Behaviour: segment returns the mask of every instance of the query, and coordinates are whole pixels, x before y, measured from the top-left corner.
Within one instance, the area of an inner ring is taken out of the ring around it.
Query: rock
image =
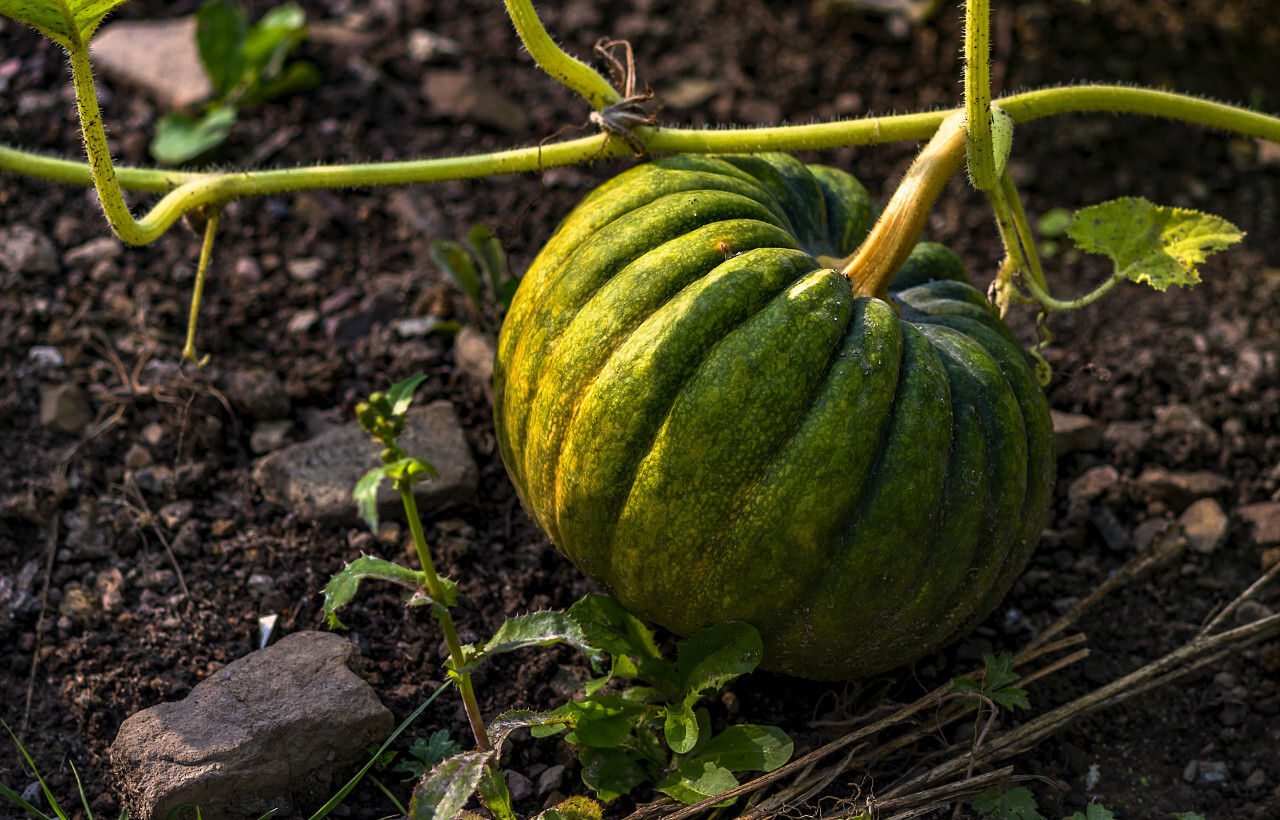
[[[298,258],[289,260],[286,265],[290,277],[301,282],[308,282],[316,280],[325,267],[324,261],[316,258]]]
[[[215,91],[204,70],[197,51],[194,16],[178,19],[146,21],[118,21],[104,26],[91,42],[91,54],[95,68],[111,80],[135,86],[151,97],[165,109],[187,109],[212,96]]]
[[[50,275],[58,272],[58,259],[53,243],[47,236],[24,224],[16,224],[11,226],[0,228],[0,267],[19,275]]]
[[[27,358],[40,370],[48,371],[60,368],[65,364],[64,356],[56,346],[39,345],[30,347]]]
[[[158,514],[161,521],[168,530],[175,531],[181,525],[190,518],[194,510],[194,502],[189,499],[182,499],[168,504],[161,508]]]
[[[523,133],[528,128],[528,117],[520,103],[480,78],[467,72],[448,69],[440,69],[426,73],[422,92],[435,112],[458,121],[476,123],[509,133]]]
[[[1280,547],[1273,547],[1263,551],[1260,561],[1260,569],[1264,572],[1268,570],[1276,564],[1280,562]]]
[[[1149,466],[1137,477],[1135,489],[1138,496],[1149,502],[1161,502],[1171,507],[1180,508],[1197,499],[1219,494],[1231,487],[1231,479],[1209,471],[1175,472],[1159,466]]]
[[[1135,421],[1115,421],[1109,423],[1103,431],[1103,440],[1115,453],[1137,453],[1142,451],[1151,439],[1151,432],[1147,423]]]
[[[1119,472],[1113,467],[1109,465],[1102,465],[1090,469],[1072,481],[1068,487],[1067,495],[1070,500],[1088,503],[1093,501],[1102,495],[1119,482]]]
[[[89,397],[85,391],[77,385],[70,383],[41,386],[40,422],[46,429],[68,435],[79,435],[95,416]]]
[[[392,290],[382,290],[364,297],[355,308],[325,320],[325,329],[330,339],[339,344],[348,345],[369,335],[376,326],[390,322],[400,311],[402,307],[401,299]]]
[[[1199,779],[1206,782],[1224,782],[1228,777],[1228,767],[1224,762],[1212,761],[1199,761],[1198,768]]]
[[[532,788],[528,779],[520,772],[513,770],[503,770],[503,775],[513,800],[518,801],[530,796],[532,793]]]
[[[313,309],[302,309],[293,315],[288,322],[287,328],[290,333],[297,334],[303,334],[309,331],[319,320],[320,316],[319,312]]]
[[[1075,451],[1090,451],[1098,448],[1102,440],[1102,427],[1090,417],[1051,410],[1056,453],[1059,457]]]
[[[108,613],[118,612],[123,609],[125,602],[123,591],[125,580],[120,568],[112,567],[98,574],[94,583],[95,589],[101,602],[103,610]]]
[[[1243,625],[1275,615],[1274,610],[1265,604],[1254,600],[1249,600],[1240,604],[1234,615],[1234,620],[1237,625]]]
[[[492,383],[494,367],[495,350],[493,341],[486,335],[467,325],[455,337],[454,348],[455,358],[461,371],[483,387],[486,395],[492,402]]]
[[[539,795],[544,795],[554,791],[562,785],[565,773],[565,765],[557,764],[546,769],[539,777],[537,791]]]
[[[260,455],[272,452],[281,448],[286,444],[294,428],[294,424],[291,420],[285,419],[284,420],[262,421],[256,423],[250,435],[250,449],[255,454]]]
[[[1128,532],[1113,511],[1106,507],[1094,506],[1089,510],[1089,521],[1109,548],[1117,551],[1125,548],[1129,540]]]
[[[158,705],[134,714],[125,721],[109,751],[120,791],[131,817],[143,820],[166,818],[181,804],[195,804],[206,819],[255,817],[275,808],[281,816],[297,816],[321,803],[366,755],[365,748],[380,743],[393,728],[393,716],[378,700],[372,689],[352,671],[358,652],[342,635],[301,631],[230,664],[197,685],[183,701]]]
[[[130,447],[125,456],[125,465],[128,470],[136,470],[150,466],[154,463],[152,455],[148,449],[139,443],[134,443]]]
[[[660,93],[658,97],[665,107],[676,110],[686,110],[696,108],[709,101],[723,90],[720,82],[706,78],[686,77]]]
[[[1183,404],[1172,404],[1154,408],[1155,422],[1153,432],[1156,436],[1176,435],[1181,436],[1208,450],[1215,450],[1219,442],[1219,436],[1190,406]]]
[[[1260,789],[1266,785],[1267,779],[1266,772],[1261,768],[1257,768],[1244,780],[1244,787],[1251,790]]]
[[[356,483],[367,471],[379,465],[379,448],[355,421],[279,451],[263,459],[254,470],[254,479],[269,500],[295,512],[301,517],[327,523],[354,523],[358,516],[352,493]],[[440,401],[408,411],[408,426],[398,442],[407,454],[421,456],[434,464],[440,475],[415,485],[415,496],[420,506],[428,509],[472,497],[478,483],[478,471],[452,404]],[[400,497],[387,482],[380,488],[378,508],[381,516],[402,516]]]
[[[1190,549],[1195,552],[1203,554],[1213,554],[1225,541],[1227,536],[1229,521],[1220,504],[1212,498],[1203,498],[1189,505],[1177,521],[1182,527]]]
[[[221,386],[223,392],[236,409],[256,419],[268,420],[279,419],[288,416],[291,410],[291,403],[283,382],[275,372],[262,368],[249,368],[234,371],[226,378]]]
[[[410,59],[419,64],[445,61],[459,56],[463,51],[460,44],[453,40],[440,34],[423,29],[415,29],[410,31],[407,41],[407,52]]]
[[[1251,524],[1253,539],[1259,546],[1271,546],[1280,544],[1280,502],[1273,501],[1247,505],[1238,508],[1234,511],[1239,517]]]
[[[90,592],[82,587],[76,586],[64,590],[63,598],[58,607],[58,612],[62,615],[69,617],[74,624],[81,625],[89,623],[98,612],[100,604]]]
[[[79,267],[92,268],[99,263],[118,259],[123,254],[121,242],[112,236],[105,236],[90,240],[68,251],[65,256],[65,263],[71,267]]]

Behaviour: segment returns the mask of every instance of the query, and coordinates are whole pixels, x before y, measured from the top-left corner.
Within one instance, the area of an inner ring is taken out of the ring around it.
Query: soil
[[[107,751],[123,719],[144,707],[184,697],[199,680],[255,647],[259,615],[278,612],[282,631],[322,628],[319,591],[329,576],[363,549],[397,553],[360,527],[316,527],[265,501],[251,480],[253,418],[220,400],[231,374],[262,367],[284,380],[294,441],[349,418],[359,398],[415,373],[427,373],[419,400],[449,399],[459,410],[482,476],[475,500],[426,514],[442,570],[463,588],[457,615],[465,640],[479,640],[509,615],[569,604],[591,588],[522,513],[495,449],[491,413],[482,387],[458,371],[448,335],[401,339],[385,322],[364,334],[329,332],[325,320],[353,315],[366,295],[394,292],[397,318],[431,315],[470,322],[463,297],[429,261],[425,243],[486,222],[500,235],[519,273],[576,199],[631,160],[508,178],[267,198],[235,204],[224,218],[199,327],[199,349],[213,358],[203,371],[178,364],[199,239],[185,228],[96,266],[62,264],[57,275],[2,276],[0,344],[0,574],[14,579],[33,566],[32,593],[46,601],[1,623],[0,716],[18,732],[53,789],[74,805],[74,763],[96,817],[120,814]],[[714,717],[782,725],[805,752],[842,733],[839,724],[885,696],[903,702],[975,666],[984,651],[1014,650],[1124,563],[1153,521],[1174,519],[1186,501],[1142,498],[1136,479],[1146,467],[1213,471],[1230,479],[1218,499],[1226,510],[1275,498],[1280,484],[1280,164],[1275,147],[1154,120],[1093,115],[1032,123],[1018,130],[1012,166],[1033,214],[1128,194],[1219,213],[1249,232],[1245,243],[1208,265],[1199,288],[1160,294],[1125,285],[1091,308],[1053,318],[1051,407],[1147,431],[1058,459],[1058,499],[1042,546],[1000,610],[966,640],[907,671],[863,683],[818,684],[762,673],[738,683]],[[498,1],[305,2],[310,19],[344,23],[355,34],[302,47],[326,77],[322,89],[247,113],[212,161],[225,167],[270,167],[467,154],[578,134],[588,111],[524,55]],[[585,56],[601,36],[630,39],[643,80],[662,97],[687,80],[707,81],[705,93],[660,113],[666,124],[802,122],[951,105],[959,101],[960,12],[953,3],[917,27],[836,3],[578,0],[542,4],[547,26],[570,51]],[[1049,818],[1074,813],[1096,798],[1125,819],[1198,812],[1214,820],[1280,818],[1280,647],[1273,643],[1235,653],[1192,676],[1075,723],[1014,760]],[[1092,79],[1147,84],[1280,110],[1280,17],[1266,0],[1044,1],[994,4],[996,90]],[[1030,687],[1035,716],[1174,649],[1259,573],[1264,551],[1234,514],[1226,543],[1211,553],[1190,552],[1109,594],[1076,624],[1092,655]],[[434,625],[387,590],[368,589],[344,618],[364,656],[366,678],[401,719],[441,680],[442,641]],[[7,90],[0,94],[0,140],[65,156],[81,156],[63,57],[56,48],[5,20],[0,35]],[[442,65],[472,73],[521,102],[529,123],[519,134],[446,118],[426,103],[406,32],[422,28],[451,38],[461,49]],[[51,238],[60,254],[109,233],[92,195],[82,189],[7,175],[0,180],[0,225],[27,225]],[[581,678],[586,664],[564,648],[503,656],[475,681],[486,713],[559,703],[567,670]],[[999,262],[998,238],[980,199],[957,180],[937,208],[927,235],[951,245],[985,281]],[[157,108],[143,97],[103,83],[104,113],[119,161],[143,165]],[[67,382],[87,387],[99,412],[96,436],[68,437],[40,426],[40,387]],[[895,145],[805,155],[855,172],[883,203],[915,147]],[[953,726],[873,770],[848,772],[828,789],[833,800],[887,785],[924,766],[959,732]],[[532,779],[556,763],[570,767],[560,791],[582,793],[573,756],[560,741],[516,739],[503,765]],[[1057,293],[1078,293],[1105,274],[1101,261],[1060,253],[1049,264]],[[1066,488],[1088,469],[1110,464],[1120,480],[1091,505],[1069,504]],[[445,728],[464,741],[466,720],[451,694],[427,711],[410,736]],[[378,818],[395,812],[381,792],[363,785],[336,814]],[[137,0],[119,9],[119,19],[192,13],[197,3]],[[0,742],[0,782],[21,791],[31,780],[12,745]],[[179,481],[141,481],[145,452]],[[192,502],[186,524],[157,515],[168,503]],[[29,351],[56,345],[66,364],[42,366]],[[308,310],[325,314],[307,330],[289,329]],[[535,793],[517,805],[531,815],[549,798]],[[1183,405],[1204,425],[1169,423]],[[1018,313],[1015,327],[1031,339],[1031,315]],[[619,818],[635,805],[626,797],[607,810]],[[288,266],[315,259],[309,278]]]

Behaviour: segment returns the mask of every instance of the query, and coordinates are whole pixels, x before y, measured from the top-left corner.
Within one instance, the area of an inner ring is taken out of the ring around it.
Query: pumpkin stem
[[[889,284],[919,239],[928,216],[940,192],[965,163],[965,113],[961,110],[943,121],[932,139],[927,143],[908,170],[871,232],[841,271],[851,282],[855,295],[885,298]]]

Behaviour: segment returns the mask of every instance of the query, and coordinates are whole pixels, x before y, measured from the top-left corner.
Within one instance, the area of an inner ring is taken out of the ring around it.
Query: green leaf
[[[1038,806],[1031,792],[1024,787],[1018,787],[1007,792],[997,788],[986,791],[973,799],[972,807],[978,814],[991,820],[1044,820],[1038,810]]]
[[[545,728],[553,726],[559,728],[572,723],[573,719],[567,713],[538,712],[531,710],[513,710],[500,715],[491,722],[487,728],[487,734],[492,748],[499,752],[507,737],[513,732],[522,728]]]
[[[436,265],[452,279],[464,292],[478,309],[481,305],[481,284],[471,257],[461,245],[451,240],[435,240],[429,246],[429,255]]]
[[[487,226],[479,224],[473,227],[468,238],[468,242],[480,264],[487,284],[493,296],[501,298],[502,286],[506,271],[506,256],[500,243]]]
[[[483,775],[478,786],[479,797],[483,805],[488,809],[493,820],[518,820],[513,808],[511,795],[503,777],[494,762],[490,761],[484,768]]]
[[[334,628],[343,627],[335,612],[353,599],[360,582],[368,578],[389,581],[416,591],[421,590],[426,582],[426,574],[374,556],[363,555],[345,566],[343,570],[334,575],[324,589],[323,613],[328,617],[329,625]],[[445,590],[456,597],[456,586],[447,581]],[[454,601],[446,601],[444,605],[451,606]]]
[[[602,820],[602,809],[596,801],[584,796],[573,796],[535,816],[534,820]]]
[[[1038,218],[1037,223],[1038,230],[1041,236],[1048,238],[1057,238],[1066,234],[1071,224],[1073,217],[1072,213],[1064,208],[1055,208],[1046,212]]]
[[[493,752],[470,751],[462,753],[440,763],[418,784],[414,790],[408,813],[409,820],[452,820],[463,808],[468,800],[476,791],[484,774],[485,765],[494,756]]]
[[[426,374],[419,374],[397,383],[390,388],[386,394],[392,408],[392,415],[396,417],[402,416],[406,413],[412,402],[414,394],[417,388],[426,378]]]
[[[687,760],[681,762],[674,771],[656,785],[655,789],[685,804],[693,804],[735,788],[740,784],[729,770],[705,760]],[[717,805],[723,806],[732,803],[731,799]]]
[[[1244,235],[1236,226],[1219,217],[1195,211],[1154,205],[1145,199],[1129,197],[1114,200],[1080,210],[1075,215],[1068,233],[1082,251],[1109,256],[1114,262],[1118,276],[1138,283],[1145,282],[1161,292],[1171,285],[1182,287],[1200,282],[1196,266],[1213,253],[1240,241]]]
[[[1184,812],[1182,813],[1176,812],[1171,815],[1177,820],[1205,820],[1204,815],[1196,812]]]
[[[794,747],[791,738],[778,727],[747,724],[732,725],[709,740],[695,755],[696,760],[708,761],[731,771],[771,771],[785,764],[791,757]]]
[[[1085,813],[1075,812],[1070,820],[1114,820],[1114,813],[1099,803],[1090,803],[1087,807]]]
[[[249,85],[241,99],[241,103],[246,106],[257,106],[286,95],[310,91],[323,85],[323,76],[318,67],[309,61],[299,60],[288,64],[276,78]]]
[[[428,477],[438,477],[439,473],[432,463],[417,456],[408,456],[385,465],[381,469],[392,482],[398,485],[402,482],[412,485]]]
[[[166,165],[177,166],[196,158],[224,142],[238,118],[237,109],[227,106],[219,106],[198,117],[193,117],[177,112],[169,112],[157,122],[155,135],[149,146],[149,152],[159,162]]]
[[[599,688],[611,677],[636,677],[647,681],[664,690],[670,698],[679,695],[679,681],[674,665],[662,658],[656,644],[652,630],[615,600],[603,595],[589,594],[573,604],[567,611],[580,625],[589,644],[610,653],[612,660],[611,674],[594,687]]]
[[[691,751],[697,743],[699,735],[699,728],[697,719],[689,703],[676,703],[667,705],[665,710],[664,731],[664,736],[672,751],[681,754]]]
[[[506,620],[477,653],[461,672],[472,670],[482,661],[490,656],[538,646],[545,646],[560,643],[567,643],[581,651],[589,657],[598,658],[600,651],[591,645],[578,622],[567,613],[543,610]]]
[[[0,14],[37,29],[45,36],[67,49],[86,46],[106,15],[128,0],[0,0]]]
[[[366,522],[373,531],[377,532],[379,519],[377,504],[377,497],[380,484],[386,477],[386,466],[373,468],[358,480],[353,491],[353,497],[357,504],[357,509],[359,517]]]
[[[306,38],[306,16],[304,10],[295,3],[286,3],[270,9],[248,30],[244,45],[244,58],[246,70],[255,81],[259,78],[273,79],[279,76],[284,68],[284,62],[290,52]]]
[[[676,665],[685,697],[693,696],[717,690],[740,675],[749,673],[757,667],[763,654],[763,646],[758,631],[748,623],[729,621],[717,623],[694,632],[678,649]]]
[[[651,707],[613,694],[605,694],[566,703],[566,711],[573,718],[574,730],[567,739],[578,745],[596,748],[615,748],[625,741],[637,724],[651,713]]]
[[[991,108],[991,128],[996,177],[1003,175],[1011,151],[1014,133],[1014,123],[1012,117],[1002,109],[993,104]]]
[[[196,21],[196,41],[201,61],[217,95],[224,96],[239,84],[245,69],[244,49],[248,25],[247,17],[243,6],[231,0],[205,0],[197,14]]]
[[[579,752],[579,759],[583,767],[581,775],[583,782],[594,791],[599,799],[605,802],[611,801],[650,779],[641,765],[624,750],[613,748],[608,749],[588,748]]]
[[[416,738],[407,752],[412,757],[401,759],[390,771],[404,773],[414,779],[420,778],[429,770],[446,759],[461,752],[462,748],[449,737],[448,729],[441,729],[433,733],[429,739],[420,737]]]

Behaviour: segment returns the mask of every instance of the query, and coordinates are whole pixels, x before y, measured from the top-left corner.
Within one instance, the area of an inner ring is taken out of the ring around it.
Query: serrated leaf
[[[128,0],[0,0],[0,14],[37,29],[45,36],[67,49],[87,44],[107,14],[123,4]]]
[[[493,820],[518,820],[513,808],[511,795],[504,778],[495,764],[491,762],[484,767],[482,776],[477,788],[481,802],[488,809]]]
[[[674,771],[656,785],[655,789],[685,804],[693,804],[735,788],[740,784],[729,770],[705,760],[687,760],[680,763]],[[717,805],[723,806],[733,802],[729,800]]]
[[[390,771],[408,774],[413,779],[420,778],[433,767],[446,759],[463,751],[461,747],[449,737],[448,729],[439,729],[428,738],[417,737],[408,750],[409,757],[399,760]]]
[[[978,814],[991,820],[1043,820],[1034,797],[1026,787],[1018,787],[1007,792],[997,788],[986,791],[974,798],[972,804],[973,808]]]
[[[641,678],[664,690],[670,698],[679,695],[679,681],[674,665],[662,658],[656,644],[652,630],[615,600],[604,595],[589,594],[573,604],[567,612],[578,622],[591,645],[609,653],[612,659],[610,674],[596,685],[597,689],[613,677]]]
[[[572,723],[573,719],[566,713],[539,712],[532,710],[513,710],[500,715],[491,722],[487,728],[487,734],[492,748],[499,752],[508,736],[513,732],[522,728],[545,728],[554,726],[559,728]]]
[[[387,390],[387,396],[392,408],[392,416],[404,416],[412,402],[414,394],[417,388],[426,378],[426,374],[419,374],[397,383]]]
[[[1020,676],[1012,671],[1013,665],[1012,655],[1003,652],[998,655],[984,654],[984,687],[992,691],[1001,689],[1018,680]]]
[[[1090,803],[1087,807],[1082,819],[1087,820],[1115,820],[1114,813],[1099,803]]]
[[[573,796],[535,816],[534,820],[601,820],[603,812],[601,807],[596,801],[584,796]]]
[[[1240,241],[1244,235],[1237,227],[1220,217],[1195,211],[1155,205],[1144,199],[1129,196],[1079,210],[1075,215],[1068,233],[1081,250],[1108,256],[1114,261],[1118,276],[1140,283],[1145,282],[1161,292],[1171,285],[1186,287],[1200,281],[1196,267],[1210,255]]]
[[[694,632],[678,649],[676,666],[681,682],[682,691],[686,698],[717,690],[738,676],[749,673],[757,667],[763,655],[763,645],[757,629],[744,622],[727,621],[717,623]]]
[[[428,247],[429,255],[436,265],[452,279],[464,292],[478,309],[481,305],[481,285],[473,262],[467,251],[459,244],[451,240],[435,240]]]
[[[696,759],[711,762],[731,771],[771,771],[785,764],[791,758],[794,748],[791,738],[778,727],[747,724],[731,725],[718,735],[711,738],[695,755]]]
[[[693,710],[689,704],[681,702],[668,705],[664,711],[664,736],[671,751],[681,754],[691,751],[697,743],[699,736],[699,725]]]
[[[642,766],[625,751],[617,748],[586,748],[579,753],[579,760],[583,766],[581,776],[584,783],[593,790],[601,801],[609,802],[624,794],[649,779]]]
[[[205,0],[196,15],[196,41],[200,59],[215,91],[220,96],[225,95],[239,84],[245,68],[244,47],[249,26],[244,8],[240,3],[232,0]]]
[[[353,599],[361,581],[369,578],[387,581],[418,591],[426,584],[426,574],[374,556],[363,555],[347,565],[330,579],[324,590],[323,612],[328,618],[329,625],[334,628],[343,627],[335,612]]]
[[[451,820],[461,811],[472,794],[476,792],[488,761],[493,757],[493,752],[470,751],[462,753],[444,761],[431,770],[415,788],[409,808],[408,820]]]
[[[472,670],[482,661],[491,656],[532,647],[566,643],[578,649],[589,657],[599,658],[599,650],[591,645],[578,622],[566,612],[543,610],[506,620],[463,669],[457,671],[462,672]]]

